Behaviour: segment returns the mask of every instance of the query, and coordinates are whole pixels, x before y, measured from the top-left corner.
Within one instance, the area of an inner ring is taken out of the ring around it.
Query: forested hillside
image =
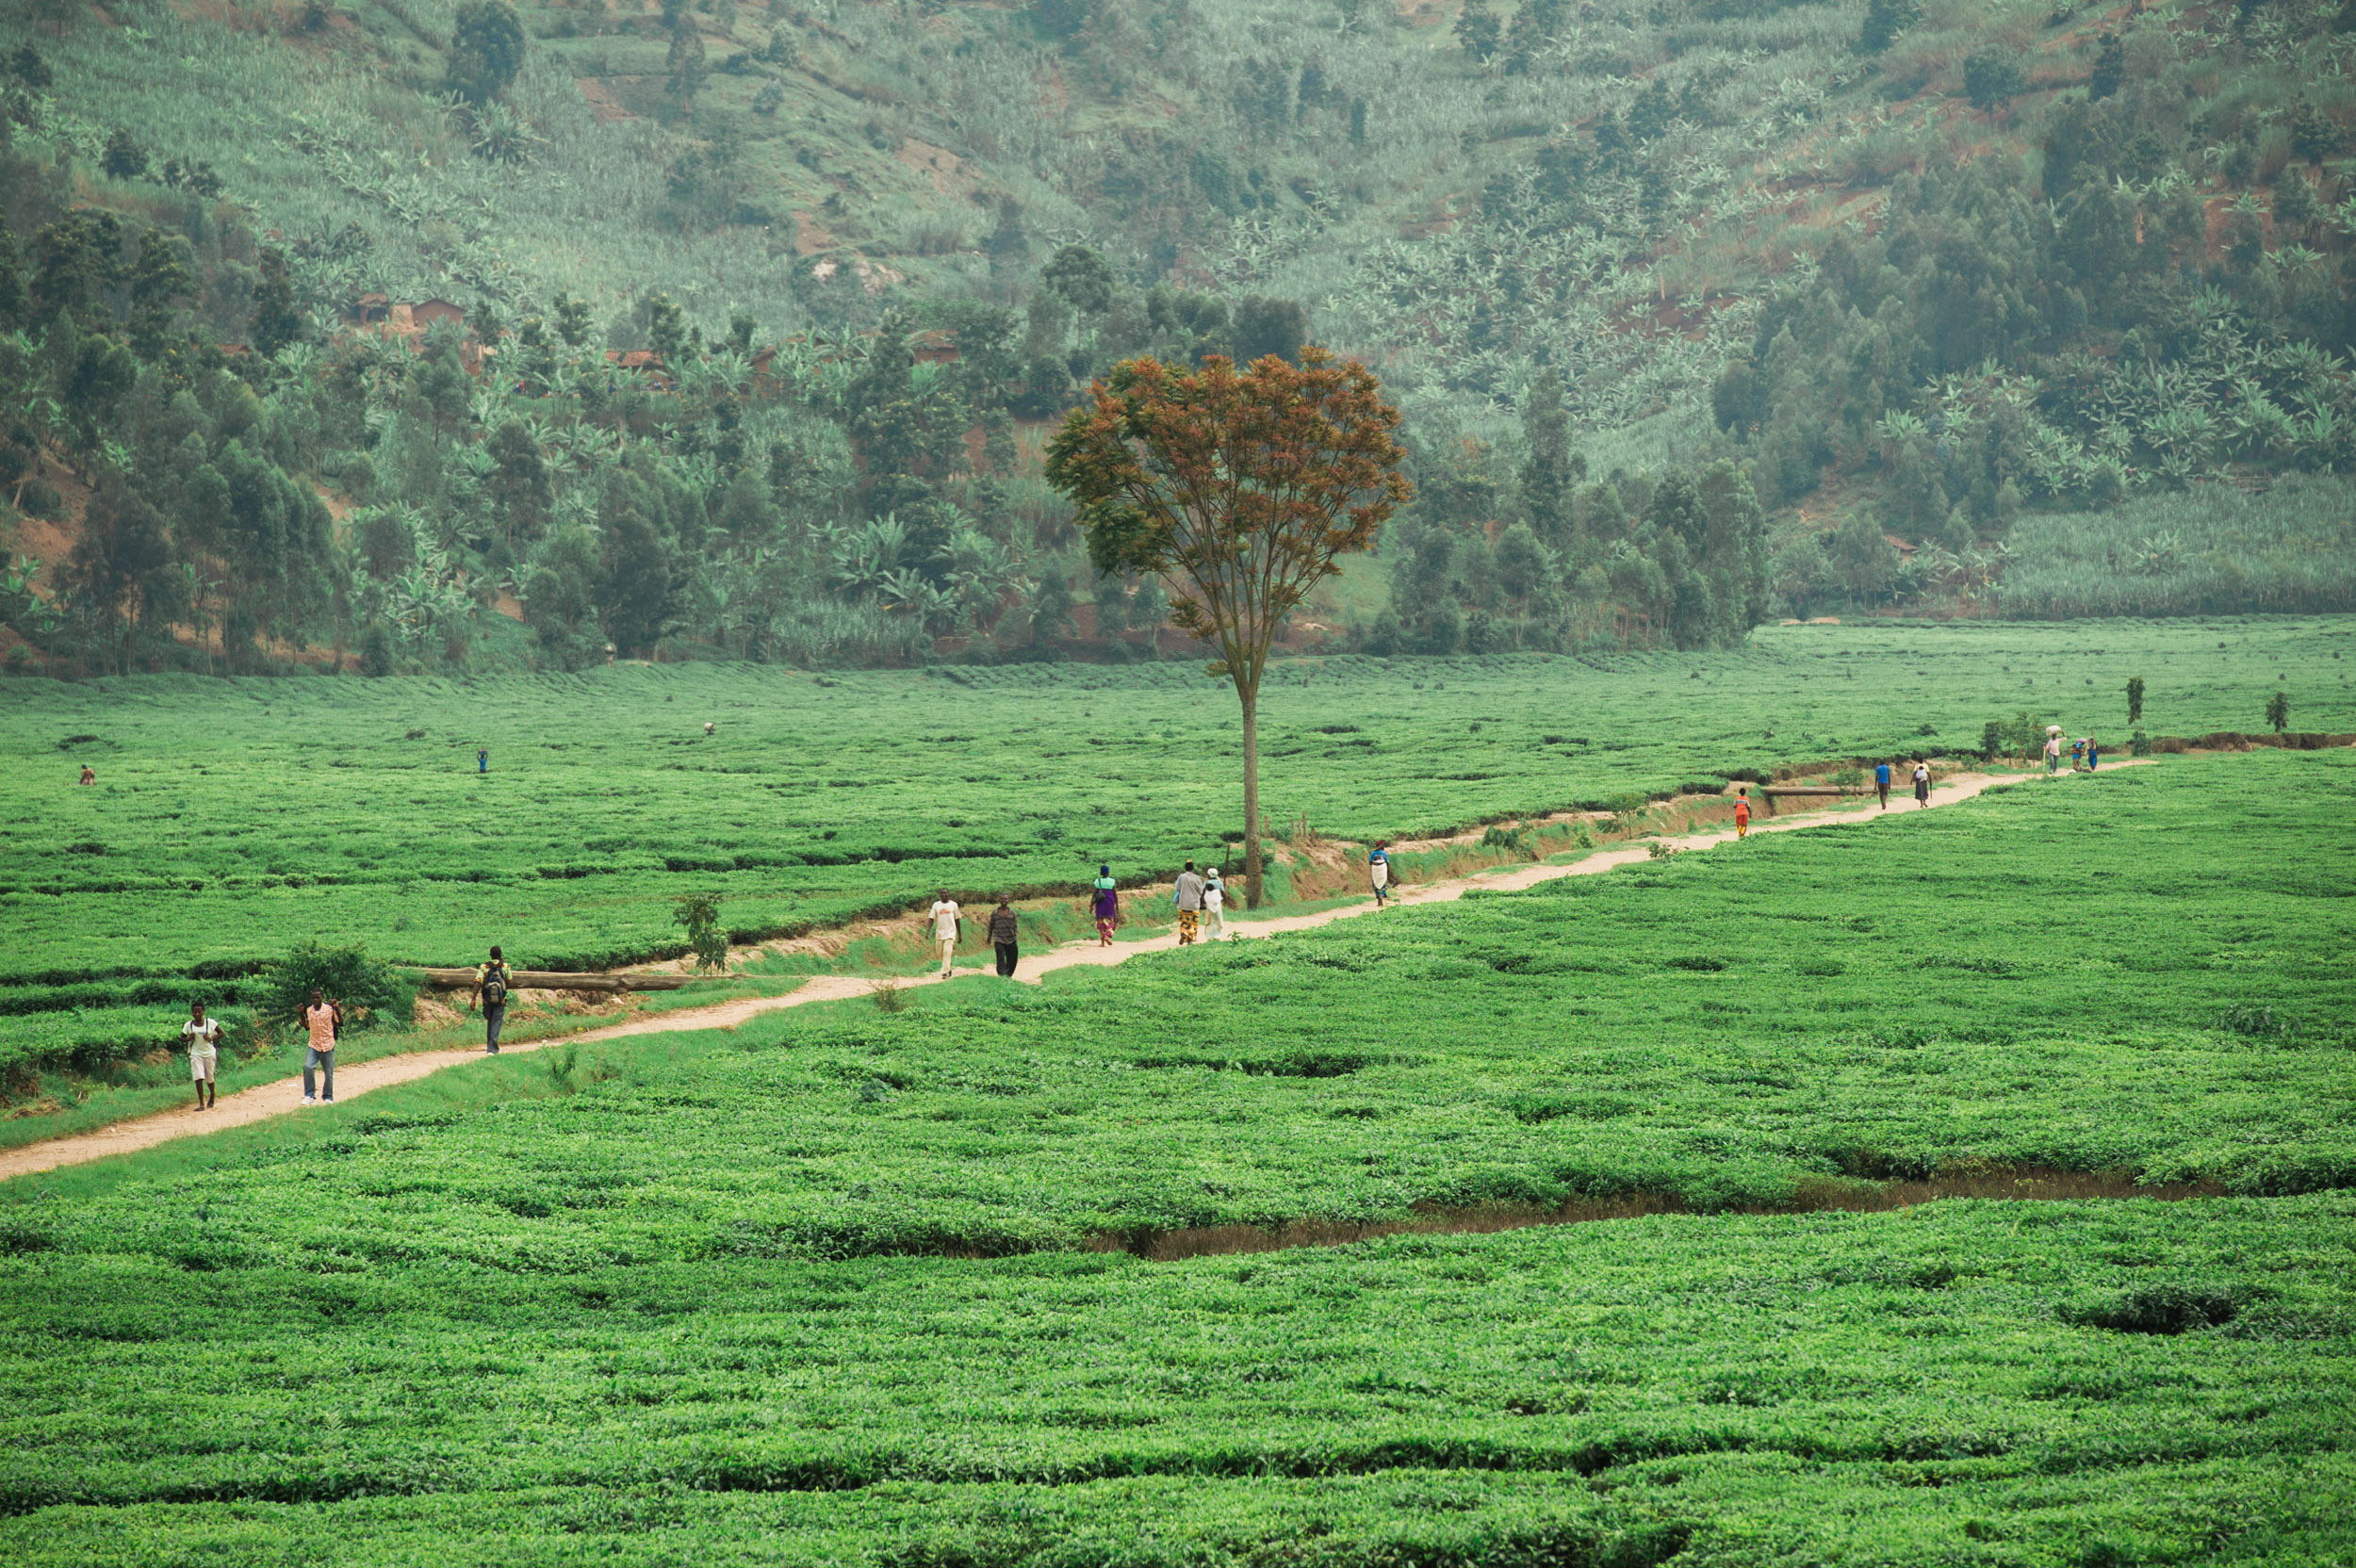
[[[1034,1],[1030,4],[541,0],[28,0],[0,20],[0,497],[8,670],[579,667],[614,654],[841,662],[1181,654],[1156,583],[1096,579],[1037,462],[1043,429],[1118,357],[1289,354],[1312,341],[1366,360],[1402,408],[1417,498],[1364,563],[1297,618],[1295,645],[1396,652],[1732,645],[1763,618],[1878,612],[2030,615],[2350,609],[2356,551],[2343,473],[2356,458],[2348,201],[2356,7],[2295,0],[2148,7],[1677,0]]]

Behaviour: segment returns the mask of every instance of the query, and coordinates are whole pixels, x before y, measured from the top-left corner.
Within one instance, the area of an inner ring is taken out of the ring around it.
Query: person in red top
[[[1750,810],[1746,787],[1738,791],[1738,797],[1735,809],[1735,821],[1739,839],[1747,837],[1747,831],[1750,819]]]
[[[334,1057],[337,1031],[344,1019],[337,1004],[325,998],[321,989],[313,988],[310,1004],[303,1009],[302,1018],[309,1033],[303,1072],[304,1104],[334,1101],[333,1080]],[[322,1094],[314,1095],[314,1070],[323,1070]]]

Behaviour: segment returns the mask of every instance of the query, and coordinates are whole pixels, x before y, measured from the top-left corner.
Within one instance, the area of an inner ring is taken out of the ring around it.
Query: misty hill
[[[554,5],[35,0],[0,24],[7,71],[0,298],[11,668],[254,667],[342,650],[374,671],[722,651],[798,662],[1177,654],[1155,584],[1095,580],[1036,464],[1040,431],[1118,356],[1288,353],[1311,340],[1366,359],[1406,413],[1419,501],[1295,629],[1298,645],[1409,651],[1733,642],[1760,618],[1871,611],[2024,614],[2349,607],[2350,542],[2336,480],[2265,494],[2279,475],[2356,462],[2348,276],[2350,21],[2333,5],[2120,8],[1527,0],[1523,5],[1188,3]],[[2233,484],[2232,527],[2201,497]]]

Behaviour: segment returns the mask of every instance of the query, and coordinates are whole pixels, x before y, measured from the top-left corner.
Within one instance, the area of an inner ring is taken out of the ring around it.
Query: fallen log
[[[668,990],[683,988],[697,977],[679,974],[639,973],[613,974],[514,970],[510,972],[510,988],[614,992]],[[440,988],[473,988],[478,972],[472,968],[426,968],[421,971],[429,984]]]

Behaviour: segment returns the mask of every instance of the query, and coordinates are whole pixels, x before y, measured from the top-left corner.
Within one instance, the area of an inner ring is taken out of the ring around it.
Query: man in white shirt
[[[946,978],[952,972],[955,950],[961,931],[960,907],[944,890],[940,891],[931,910],[934,936],[941,945],[941,975]]]
[[[219,1024],[207,1018],[205,1004],[192,1003],[190,1019],[183,1025],[182,1034],[187,1046],[199,1110],[209,1109],[217,1101],[217,1067],[218,1046],[221,1032]]]

